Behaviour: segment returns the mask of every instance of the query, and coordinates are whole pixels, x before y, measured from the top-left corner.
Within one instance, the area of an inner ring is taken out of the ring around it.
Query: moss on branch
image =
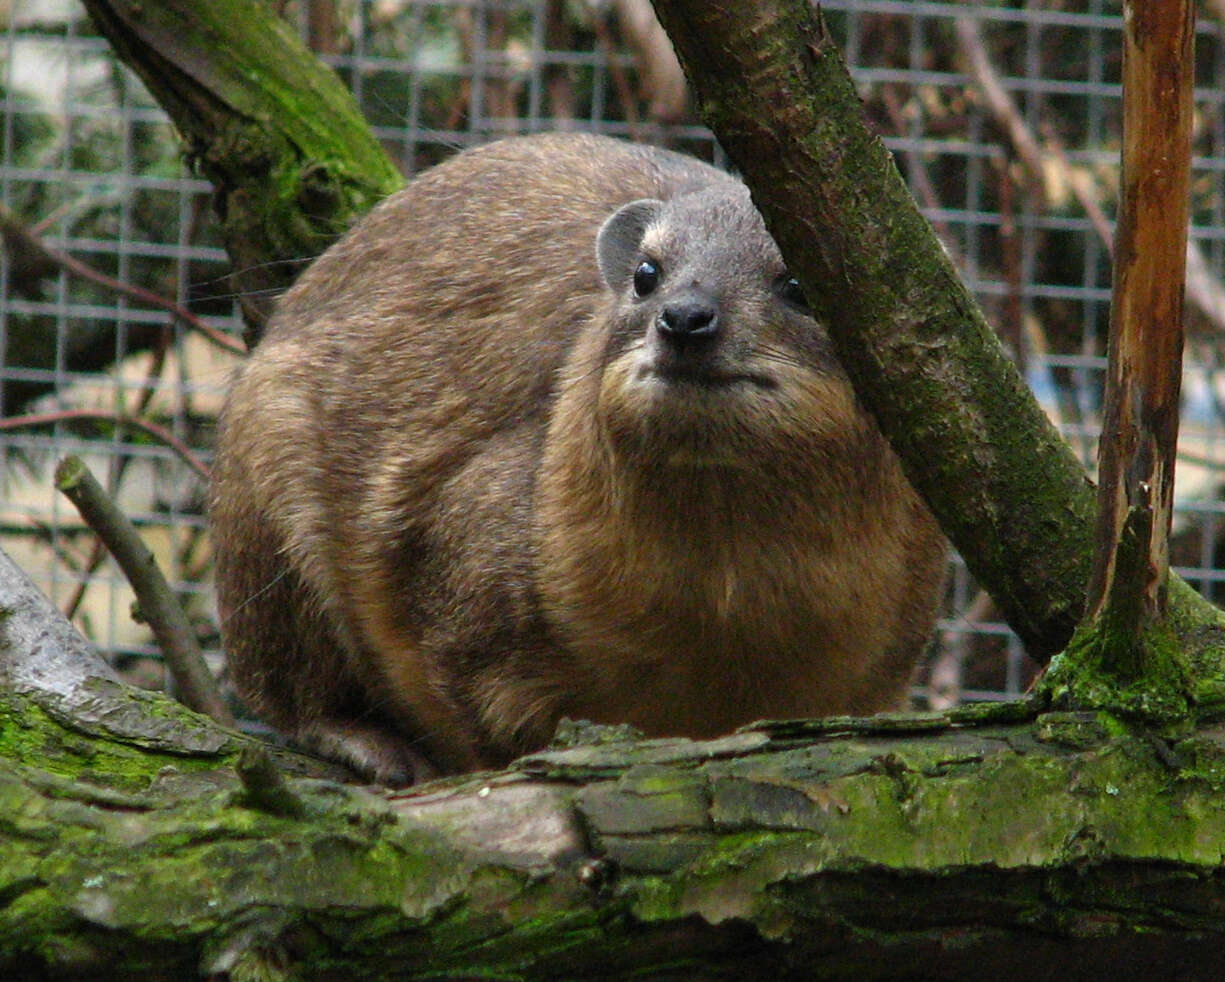
[[[138,74],[171,117],[183,138],[188,158],[214,183],[216,208],[235,271],[234,278],[247,315],[249,344],[257,339],[276,294],[291,283],[304,263],[318,254],[376,202],[402,185],[402,178],[365,123],[350,93],[335,74],[315,57],[263,0],[84,0],[87,10],[115,50]]]
[[[387,793],[287,775],[274,781],[296,802],[294,810],[261,807],[237,773],[238,745],[171,761],[148,747],[121,763],[109,759],[71,780],[0,757],[0,801],[8,818],[0,830],[0,971],[37,970],[56,976],[88,964],[94,978],[179,978],[226,971],[235,979],[275,969],[292,978],[424,978],[688,977],[769,979],[803,976],[889,978],[903,972],[973,979],[990,963],[1010,978],[1038,978],[1060,958],[1148,957],[1156,951],[1196,955],[1184,978],[1208,978],[1223,965],[1220,858],[1225,852],[1225,730],[1166,735],[1097,713],[1046,713],[1013,722],[966,726],[954,715],[910,718],[921,734],[941,727],[940,739],[901,732],[904,716],[886,720],[878,733],[864,721],[826,721],[821,736],[770,725],[709,743],[615,740],[538,754],[505,771]],[[9,701],[0,742],[7,749],[20,708]]]

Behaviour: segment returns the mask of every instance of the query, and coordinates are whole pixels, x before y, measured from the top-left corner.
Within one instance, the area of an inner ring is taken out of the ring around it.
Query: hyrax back
[[[498,763],[547,742],[560,716],[635,724],[651,734],[715,735],[758,718],[870,712],[898,706],[934,616],[944,551],[938,530],[851,389],[741,184],[713,169],[679,155],[594,137],[558,135],[508,140],[461,154],[417,178],[318,260],[283,299],[264,340],[241,372],[224,413],[212,502],[222,627],[236,683],[255,708],[293,736],[389,782]]]

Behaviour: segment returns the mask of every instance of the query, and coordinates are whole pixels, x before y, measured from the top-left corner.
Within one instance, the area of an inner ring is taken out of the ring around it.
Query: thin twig
[[[1063,144],[1048,121],[1040,124],[1048,150],[1058,162],[1070,188],[1088,217],[1108,255],[1113,256],[1113,232],[1110,220],[1102,208],[1090,178],[1083,172],[1072,167]]]
[[[621,36],[634,53],[639,77],[638,91],[648,105],[648,119],[655,123],[679,123],[685,116],[689,103],[687,83],[670,41],[660,25],[648,0],[618,0],[615,4]],[[601,15],[599,11],[593,11],[593,16],[598,26]]]
[[[143,431],[169,447],[204,481],[209,481],[209,469],[203,462],[185,443],[164,427],[146,420],[99,410],[75,409],[17,416],[0,419],[0,432],[45,426],[63,422],[96,421],[106,422],[118,426],[128,426]]]
[[[246,349],[242,342],[211,326],[187,309],[156,293],[111,277],[68,254],[49,247],[8,209],[0,204],[0,230],[6,240],[17,240],[30,255],[42,258],[75,275],[137,301],[166,311],[188,328],[198,333],[219,347],[232,353],[246,355]]]
[[[1042,155],[1036,141],[998,77],[990,60],[976,20],[962,17],[955,20],[955,29],[962,52],[969,64],[973,76],[992,114],[1005,130],[1014,149],[1029,173],[1030,179],[1039,185],[1043,180]]]
[[[71,500],[87,524],[106,544],[133,587],[143,618],[152,630],[184,703],[224,725],[234,727],[235,722],[206,666],[190,624],[157,566],[155,559],[128,518],[122,513],[78,457],[70,455],[58,464],[55,477],[57,488]]]
[[[151,352],[151,358],[134,416],[140,419],[148,409],[155,391],[154,383],[160,378],[165,367],[170,338],[169,328],[163,328]],[[85,572],[64,609],[64,616],[70,620],[74,617],[85,597],[93,575],[100,566],[106,554],[105,548],[96,537],[85,567]],[[111,483],[117,487],[132,458],[127,454],[118,458],[112,473]]]
[[[630,139],[635,142],[641,141],[640,122],[634,91],[617,58],[616,46],[602,15],[596,13],[592,18],[591,24],[601,53],[606,59],[606,66],[624,116]]]

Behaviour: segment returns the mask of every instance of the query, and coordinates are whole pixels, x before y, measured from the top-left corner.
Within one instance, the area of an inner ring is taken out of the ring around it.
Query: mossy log
[[[305,778],[285,778],[280,805],[271,806],[242,766],[238,740],[160,700],[142,701],[99,684],[96,703],[156,714],[162,741],[65,718],[29,697],[5,698],[0,785],[5,820],[0,837],[0,972],[5,978],[182,979],[191,977],[380,979],[697,978],[1116,978],[1142,966],[1148,978],[1217,979],[1225,969],[1225,889],[1219,867],[1225,847],[1225,726],[1174,738],[1120,727],[1096,714],[1044,714],[1007,720],[969,714],[759,728],[707,743],[679,741],[616,742],[557,750],[520,761],[511,770],[397,793]],[[36,763],[18,763],[10,748],[34,745]],[[182,732],[198,738],[172,748],[164,737]]]
[[[520,760],[508,769],[396,791],[343,784],[339,772],[288,752],[266,750],[159,695],[133,691],[117,681],[4,558],[0,558],[0,977],[8,979],[531,979],[564,978],[737,979],[813,978],[1216,979],[1225,971],[1225,724],[1161,731],[1123,723],[1105,712],[1048,712],[1035,702],[973,707],[940,714],[761,724],[715,741],[639,740],[619,729],[571,727],[560,747]]]

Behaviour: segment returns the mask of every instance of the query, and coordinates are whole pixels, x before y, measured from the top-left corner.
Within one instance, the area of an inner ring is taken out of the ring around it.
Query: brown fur
[[[741,184],[711,168],[675,154],[593,137],[545,136],[505,141],[462,154],[417,178],[316,262],[284,298],[263,342],[236,382],[223,418],[212,505],[222,626],[235,680],[256,709],[296,738],[389,782],[498,763],[546,742],[561,715],[635,724],[652,734],[713,735],[758,718],[872,712],[898,706],[933,620],[944,551],[938,531],[870,418],[860,409],[819,325],[779,294],[786,270]],[[717,341],[672,344],[652,325],[659,310],[685,295],[717,309]],[[662,269],[657,290],[638,297],[630,280],[644,254]]]

